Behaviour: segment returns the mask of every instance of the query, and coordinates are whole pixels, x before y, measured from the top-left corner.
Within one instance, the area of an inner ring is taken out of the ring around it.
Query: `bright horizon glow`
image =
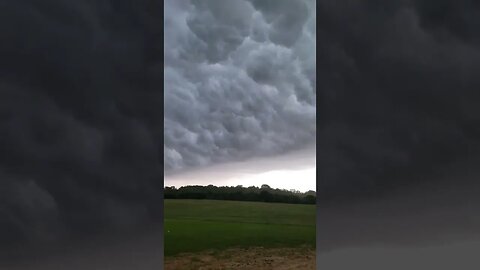
[[[277,189],[296,190],[302,192],[306,192],[310,190],[316,191],[316,176],[315,155],[314,148],[310,148],[282,156],[245,161],[246,162],[236,162],[221,164],[205,168],[198,169],[171,175],[165,176],[164,186],[173,186],[177,187],[198,185],[205,186],[209,185],[222,186],[236,186],[241,185],[244,187],[254,186],[259,187],[264,184],[268,185],[272,188]]]
[[[290,190],[292,189],[304,192],[311,190],[316,191],[316,183],[315,179],[316,175],[316,168],[309,168],[311,169],[295,170],[275,170],[257,174],[248,174],[235,178],[230,179],[226,181],[228,186],[234,186],[241,185],[245,187],[254,186],[260,187],[262,184],[266,184],[273,188],[277,188]]]
[[[203,186],[211,185],[220,186],[236,186],[241,185],[244,187],[254,186],[259,187],[264,184],[266,184],[275,189],[275,188],[305,192],[311,190],[316,191],[316,183],[315,179],[316,175],[316,168],[308,168],[310,169],[296,170],[274,170],[256,174],[243,174],[231,177],[207,181],[206,182],[201,180],[197,181],[188,177],[179,177],[169,181],[169,185],[165,180],[165,186],[174,186],[177,188],[184,186],[202,185]]]

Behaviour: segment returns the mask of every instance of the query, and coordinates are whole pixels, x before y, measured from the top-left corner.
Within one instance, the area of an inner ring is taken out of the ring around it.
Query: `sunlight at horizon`
[[[305,192],[311,190],[316,191],[316,168],[307,168],[309,169],[285,170],[270,170],[259,173],[234,173],[220,177],[215,177],[215,180],[204,179],[209,176],[201,175],[195,178],[195,173],[187,175],[165,178],[165,186],[174,186],[178,188],[182,186],[195,185],[200,185],[205,186],[209,185],[222,186],[236,186],[241,185],[244,187],[254,186],[259,187],[264,184],[268,185],[272,188],[284,189],[289,190],[293,189],[298,191]]]

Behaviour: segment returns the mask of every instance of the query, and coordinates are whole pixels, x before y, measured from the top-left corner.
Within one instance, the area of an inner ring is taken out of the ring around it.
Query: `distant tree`
[[[261,201],[268,202],[272,202],[273,197],[271,193],[265,189],[260,192],[260,197]]]
[[[268,189],[268,190],[272,188],[270,186],[266,184],[262,184],[261,189]]]
[[[315,192],[311,191],[304,193],[295,190],[273,189],[264,183],[260,188],[253,186],[246,188],[240,185],[233,187],[229,187],[225,186],[219,187],[213,185],[203,186],[186,186],[178,188],[173,187],[164,187],[164,198],[169,199],[200,199],[223,200],[250,201],[278,202],[295,204],[299,203],[306,204],[315,204],[316,200]]]
[[[303,200],[305,202],[303,203],[310,204],[316,204],[316,196],[310,195],[306,195],[308,196],[305,196]]]

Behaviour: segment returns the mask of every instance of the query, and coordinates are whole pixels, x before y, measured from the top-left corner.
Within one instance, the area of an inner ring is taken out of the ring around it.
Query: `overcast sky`
[[[318,36],[317,49],[318,59],[317,68],[320,78],[317,86],[319,95],[317,141],[319,152],[319,186],[325,199],[342,193],[347,197],[364,194],[379,193],[394,188],[428,182],[435,185],[439,178],[420,176],[436,171],[451,162],[479,155],[480,88],[480,38],[478,30],[480,23],[480,2],[466,0],[454,1],[405,0],[385,1],[361,0],[345,1],[323,0],[318,2]]]
[[[379,0],[319,0],[317,4],[317,70],[319,79],[317,85],[318,102],[317,106],[318,188],[319,208],[316,224],[321,224],[317,233],[318,247],[324,253],[317,257],[318,266],[327,269],[355,269],[347,264],[363,265],[367,269],[472,269],[473,264],[469,264],[464,260],[473,259],[477,247],[480,224],[477,213],[480,207],[478,182],[480,149],[480,75],[480,2],[468,0]],[[423,248],[430,245],[446,245],[442,247]],[[475,242],[453,244],[468,239]],[[342,200],[343,204],[335,203],[334,199]],[[410,246],[398,248],[408,242]]]
[[[273,176],[233,181],[222,173],[232,175],[243,166],[252,166],[247,161],[262,158],[274,158],[296,150],[315,149],[316,122],[315,33],[315,1],[265,0],[256,1],[252,0],[203,1],[167,0],[165,4],[165,82],[165,124],[164,153],[166,178],[165,185],[176,184],[208,184],[191,177],[179,179],[183,171],[202,170],[202,179],[209,179],[217,184],[228,184],[239,183],[260,185],[268,179],[274,188],[295,188],[293,178],[290,184],[285,181],[272,181]],[[284,163],[263,168],[257,165],[257,175],[279,170],[298,170],[298,164],[292,155],[292,164]],[[309,173],[302,174],[311,189],[315,189],[314,163],[309,162]],[[211,166],[221,172],[208,178],[204,169]],[[217,165],[241,161],[235,168]],[[312,161],[316,155],[314,150],[306,152]],[[299,185],[297,189],[305,189],[305,185]],[[171,180],[170,175],[178,175]]]
[[[248,168],[255,169],[256,176],[287,174],[286,170],[310,177],[314,158],[313,144],[318,146],[319,198],[326,201],[339,195],[349,199],[355,194],[381,194],[387,190],[424,183],[431,188],[440,182],[456,185],[472,181],[480,153],[480,35],[480,2],[468,0],[347,0],[302,1],[298,0],[166,0],[162,31],[161,1],[143,0],[104,0],[88,1],[66,0],[20,0],[0,2],[0,243],[50,241],[78,233],[126,228],[161,218],[162,173],[176,179],[185,174],[221,168],[217,170],[227,180]],[[473,177],[438,177],[433,174],[454,161]],[[451,197],[463,200],[463,192]],[[317,85],[316,70],[320,77]]]
[[[79,1],[75,0],[0,1],[0,240],[0,244],[45,241],[53,241],[79,233],[88,233],[128,228],[154,220],[161,218],[161,195],[163,114],[162,109],[162,28],[161,2],[146,0],[131,1],[120,0]]]

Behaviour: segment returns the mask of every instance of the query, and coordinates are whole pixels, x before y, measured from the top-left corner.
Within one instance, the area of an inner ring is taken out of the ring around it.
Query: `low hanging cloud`
[[[440,179],[427,175],[452,162],[467,158],[478,157],[480,136],[478,125],[480,119],[479,102],[480,39],[474,29],[478,29],[480,5],[471,1],[429,1],[425,0],[373,1],[340,1],[323,0],[317,2],[319,23],[317,51],[319,58],[317,68],[320,75],[318,114],[320,126],[318,130],[319,164],[319,187],[324,199],[341,195],[348,198],[355,194],[381,193],[387,189],[423,183],[436,184]]]
[[[165,129],[164,148],[165,172],[169,173],[231,161],[237,161],[251,158],[276,155],[310,145],[315,142],[316,101],[315,56],[315,1],[255,1],[239,0],[217,1],[170,1],[165,1],[165,83]]]
[[[162,134],[161,49],[161,2],[144,0],[136,1],[55,1],[23,1],[1,1],[0,6],[0,155],[0,244],[58,240],[80,233],[122,229],[159,219],[162,182],[161,141]]]

